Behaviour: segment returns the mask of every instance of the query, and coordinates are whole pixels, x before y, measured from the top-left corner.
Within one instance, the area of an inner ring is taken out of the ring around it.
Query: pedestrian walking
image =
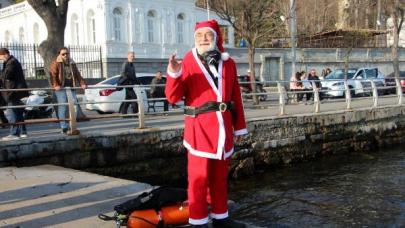
[[[213,221],[214,228],[239,227],[245,226],[229,218],[227,201],[228,197],[227,182],[230,159],[234,149],[234,134],[237,141],[242,141],[242,136],[247,133],[240,89],[238,81],[235,62],[224,52],[222,36],[218,24],[214,19],[196,24],[194,34],[195,48],[186,53],[182,62],[177,60],[175,54],[170,56],[167,72],[168,76],[165,91],[167,99],[172,104],[184,99],[185,105],[185,114],[184,145],[188,151],[188,197],[190,214],[189,223],[195,227],[207,227],[209,213]]]
[[[135,53],[131,51],[132,52],[128,52],[127,56],[127,60],[123,63],[121,72],[121,76],[117,84],[117,85],[121,86],[136,85],[140,85],[140,83],[136,76],[136,71],[134,63],[135,57]],[[138,113],[138,102],[134,101],[126,101],[128,102],[124,102],[120,110],[122,114],[127,114],[129,106],[130,106],[131,104],[133,113]],[[136,93],[135,92],[133,88],[125,88],[125,100],[132,100],[137,99]]]
[[[6,89],[22,89],[27,88],[27,86],[22,68],[20,63],[10,52],[7,48],[0,48],[0,59],[3,60],[3,66],[1,74],[1,82],[2,86]],[[11,124],[10,129],[10,135],[2,138],[2,140],[13,140],[27,137],[27,131],[26,127],[24,123],[24,108],[17,108],[13,107],[7,109],[10,119],[7,121]],[[28,91],[6,91],[1,93],[2,98],[7,106],[17,106],[24,105],[20,98],[26,97],[29,95]]]

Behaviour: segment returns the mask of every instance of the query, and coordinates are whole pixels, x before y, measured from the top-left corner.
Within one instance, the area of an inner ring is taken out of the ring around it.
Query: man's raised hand
[[[176,55],[175,53],[173,54],[171,54],[169,58],[169,62],[167,70],[168,72],[175,73],[179,72],[181,68],[181,62],[183,61],[179,61],[175,59]]]

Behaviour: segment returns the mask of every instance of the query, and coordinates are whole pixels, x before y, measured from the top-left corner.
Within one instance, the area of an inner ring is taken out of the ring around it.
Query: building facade
[[[166,59],[170,54],[175,52],[182,57],[194,44],[194,26],[196,22],[207,19],[207,14],[205,10],[195,6],[195,0],[155,0],[151,1],[145,0],[70,0],[69,4],[65,34],[65,45],[96,45],[101,47],[103,58],[107,65],[110,59],[120,61],[126,56],[127,51],[135,51],[137,58],[142,59]],[[28,43],[40,44],[47,36],[47,30],[44,22],[25,0],[24,2],[0,9],[0,43]],[[226,35],[224,47],[233,47],[234,39],[234,32],[232,27],[226,22],[218,18],[214,13],[210,12],[211,18],[217,19]],[[114,73],[107,69],[107,74]]]

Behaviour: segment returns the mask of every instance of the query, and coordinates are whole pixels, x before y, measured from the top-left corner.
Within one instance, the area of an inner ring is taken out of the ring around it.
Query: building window
[[[10,31],[6,31],[5,34],[5,43],[11,43],[12,39]]]
[[[177,43],[182,44],[184,43],[184,27],[185,15],[183,13],[179,13],[181,14],[178,14],[176,24],[177,39]]]
[[[89,44],[95,44],[96,42],[96,29],[95,16],[93,11],[91,10],[89,10],[87,14],[87,22],[88,40]]]
[[[19,43],[24,43],[25,42],[25,38],[24,29],[21,27],[20,26],[19,33]]]
[[[121,41],[122,39],[122,22],[123,18],[122,16],[122,12],[120,8],[115,8],[113,11],[113,29],[114,39],[117,41]]]
[[[39,42],[39,27],[37,23],[36,22],[33,26],[33,40],[35,44],[38,44]]]
[[[220,25],[220,28],[223,39],[223,44],[229,44],[229,40],[228,33],[229,29],[228,26],[222,25]]]
[[[75,45],[78,45],[80,40],[79,38],[80,30],[79,32],[79,27],[78,16],[75,14],[73,14],[71,20],[71,43]]]
[[[156,12],[152,10],[148,12],[147,17],[147,39],[149,43],[154,43],[155,41],[154,32],[155,34],[155,28]]]

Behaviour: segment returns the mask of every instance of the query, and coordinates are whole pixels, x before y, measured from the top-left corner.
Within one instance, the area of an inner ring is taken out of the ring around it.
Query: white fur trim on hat
[[[223,61],[227,61],[230,57],[229,53],[228,52],[225,52],[221,53],[221,58]]]

